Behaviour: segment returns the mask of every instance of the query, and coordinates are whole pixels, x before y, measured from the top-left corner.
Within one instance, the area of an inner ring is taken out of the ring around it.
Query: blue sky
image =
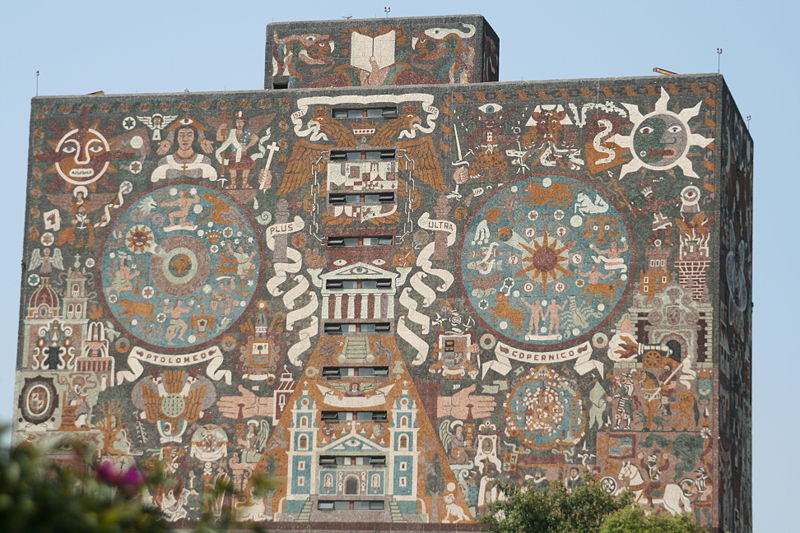
[[[793,422],[796,411],[789,394],[798,389],[800,350],[787,334],[793,327],[800,292],[791,280],[799,255],[790,217],[799,210],[800,182],[789,164],[798,149],[794,114],[800,79],[800,38],[796,23],[800,9],[794,2],[678,1],[653,3],[640,1],[488,2],[412,1],[262,2],[145,1],[135,2],[15,2],[4,8],[0,28],[3,80],[0,90],[0,153],[7,164],[0,201],[3,252],[0,256],[0,276],[7,280],[0,304],[0,335],[10,341],[0,353],[0,420],[8,421],[12,410],[17,331],[30,102],[35,90],[35,71],[40,70],[39,95],[83,94],[98,90],[113,93],[163,92],[261,89],[263,82],[265,24],[276,21],[383,17],[385,6],[391,6],[391,17],[457,14],[483,14],[501,38],[500,81],[651,75],[654,65],[682,73],[717,72],[717,48],[722,47],[721,68],[743,115],[751,115],[751,133],[755,141],[754,334],[754,509],[756,532],[784,531],[794,520],[795,497],[794,482],[800,475],[798,463],[792,459],[800,431]]]

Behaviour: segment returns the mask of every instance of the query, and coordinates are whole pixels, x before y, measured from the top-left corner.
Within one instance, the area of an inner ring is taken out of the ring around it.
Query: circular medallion
[[[618,211],[599,191],[575,178],[558,175],[528,177],[499,189],[488,198],[472,219],[464,235],[461,265],[462,280],[470,302],[486,326],[507,339],[535,345],[554,346],[586,336],[606,319],[620,300],[627,286],[630,255],[627,231]]]
[[[585,422],[582,411],[582,401],[574,383],[545,366],[528,371],[523,378],[512,390],[506,408],[506,420],[510,432],[521,437],[528,446],[537,449],[563,448],[573,446],[581,439],[585,431]]]
[[[33,378],[25,378],[18,402],[18,406],[23,419],[29,423],[40,424],[50,420],[59,403],[58,396],[53,379],[40,376]]]
[[[180,184],[155,190],[132,204],[118,219],[106,244],[102,261],[103,293],[109,309],[125,330],[144,343],[162,348],[188,348],[206,343],[225,332],[242,314],[251,300],[257,285],[260,252],[256,235],[242,210],[219,191],[196,185]]]

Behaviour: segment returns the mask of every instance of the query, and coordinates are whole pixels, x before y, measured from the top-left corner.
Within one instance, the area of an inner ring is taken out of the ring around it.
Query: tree
[[[630,506],[632,502],[632,495],[626,492],[619,496],[609,495],[597,480],[588,480],[570,492],[560,483],[546,491],[526,490],[513,487],[502,487],[507,498],[492,505],[489,513],[482,516],[481,520],[491,533],[598,533],[605,518],[610,514]]]
[[[641,508],[630,506],[607,515],[598,533],[706,533],[707,530],[695,523],[687,514],[679,515],[646,515]]]

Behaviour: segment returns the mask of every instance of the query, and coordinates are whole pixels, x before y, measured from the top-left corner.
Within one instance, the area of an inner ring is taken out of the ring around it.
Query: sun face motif
[[[661,87],[661,94],[653,112],[642,115],[636,105],[622,104],[628,111],[634,126],[630,135],[625,136],[617,134],[611,140],[618,145],[630,149],[633,159],[622,167],[619,179],[642,168],[653,170],[668,170],[676,166],[680,168],[687,177],[698,178],[687,155],[692,146],[706,147],[714,140],[691,132],[688,125],[689,120],[696,116],[703,102],[698,102],[695,106],[676,113],[667,109],[669,96],[665,89]]]
[[[141,225],[137,225],[130,229],[126,237],[126,246],[132,253],[142,253],[149,250],[153,242],[153,233],[149,227]]]
[[[570,247],[575,243],[571,242],[564,244],[549,236],[547,228],[545,226],[542,237],[533,240],[531,246],[520,242],[520,246],[529,254],[521,260],[527,265],[515,273],[515,277],[528,276],[535,281],[540,279],[543,292],[547,293],[547,285],[549,280],[554,280],[563,275],[574,277],[573,273],[565,267],[569,260],[568,253]]]

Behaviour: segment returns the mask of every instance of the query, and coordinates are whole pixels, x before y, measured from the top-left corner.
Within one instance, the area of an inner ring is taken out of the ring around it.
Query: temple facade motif
[[[304,522],[310,532],[341,521],[358,528],[469,530],[507,482],[541,490],[561,483],[571,490],[591,474],[612,494],[628,489],[648,512],[690,514],[713,531],[750,532],[752,141],[722,76],[716,74],[534,82],[497,82],[498,39],[482,16],[276,23],[268,27],[266,88],[261,91],[112,96],[38,97],[33,100],[14,430],[14,439],[49,446],[80,435],[100,458],[127,465],[162,461],[177,484],[150,495],[176,525],[186,525],[205,511],[220,515],[230,507],[239,521],[267,522],[272,531]],[[211,501],[203,498],[222,479],[230,480],[240,495]],[[251,490],[256,472],[284,480],[264,495]]]

